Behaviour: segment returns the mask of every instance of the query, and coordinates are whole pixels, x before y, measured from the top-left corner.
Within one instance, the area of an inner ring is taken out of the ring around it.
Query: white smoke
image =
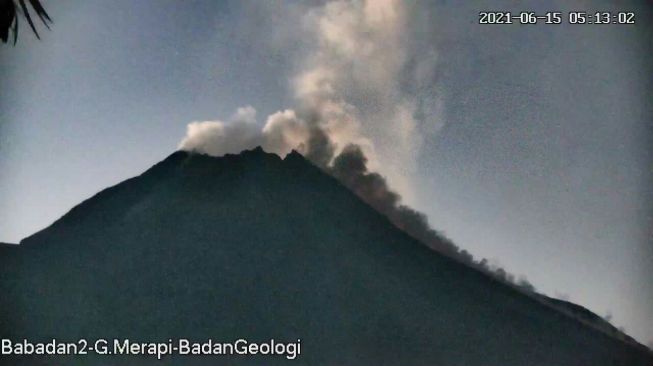
[[[297,103],[294,108],[280,111],[268,116],[262,128],[257,128],[254,108],[241,108],[228,122],[216,121],[189,123],[187,134],[178,147],[184,150],[192,150],[218,156],[262,145],[265,150],[283,156],[295,148],[305,154],[312,131],[316,127],[324,133],[332,145],[331,155],[326,158],[328,163],[349,144],[357,144],[366,156],[369,169],[382,173],[405,198],[413,191],[409,178],[415,174],[418,155],[422,145],[422,131],[432,131],[438,124],[436,119],[438,102],[432,84],[436,59],[432,44],[417,42],[414,30],[418,26],[410,19],[411,11],[404,2],[397,0],[346,1],[336,0],[308,11],[296,32],[304,37],[308,50],[291,84]]]
[[[250,149],[261,144],[262,140],[259,127],[256,122],[256,110],[250,106],[246,106],[238,109],[228,122],[218,121],[213,121],[191,122],[187,127],[186,135],[179,144],[179,149],[183,150],[194,151],[215,156],[220,156],[230,153],[238,153],[245,149]]]
[[[429,28],[412,17],[417,10],[408,8],[407,3],[397,0],[337,0],[306,12],[302,33],[314,35],[313,44],[291,84],[297,102],[294,109],[286,109],[269,115],[261,128],[256,120],[256,111],[250,106],[238,109],[228,122],[217,121],[195,122],[188,125],[187,135],[180,144],[179,148],[219,156],[259,146],[283,157],[294,149],[334,177],[405,232],[435,250],[476,268],[502,281],[532,292],[535,288],[524,278],[516,278],[499,266],[489,264],[485,259],[478,261],[430,226],[425,215],[407,206],[411,203],[412,182],[424,136],[436,132],[441,126],[442,105],[433,84],[436,61],[431,42],[420,42],[417,33]]]
[[[298,118],[294,110],[288,109],[289,110],[279,111],[269,116],[262,132],[265,137],[263,147],[266,151],[275,153],[283,157],[289,153],[292,149],[302,146],[309,138],[310,133],[306,122]]]

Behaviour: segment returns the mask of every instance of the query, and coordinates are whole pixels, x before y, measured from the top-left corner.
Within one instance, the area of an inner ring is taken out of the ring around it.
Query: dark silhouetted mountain
[[[141,175],[111,187],[77,206],[49,227],[22,241],[19,247],[0,247],[0,337],[35,340],[75,340],[79,338],[124,338],[148,342],[182,338],[204,340],[294,341],[301,338],[302,353],[294,363],[341,365],[526,365],[531,366],[600,365],[653,365],[653,358],[643,347],[615,338],[537,299],[433,251],[400,230],[330,176],[324,173],[295,152],[283,159],[258,149],[218,158],[178,151]],[[166,358],[167,363],[265,364],[290,362],[281,357],[210,357]],[[51,364],[115,364],[119,358],[88,355],[73,359],[33,358],[10,360]],[[156,362],[154,358],[133,356],[120,360],[125,363]]]

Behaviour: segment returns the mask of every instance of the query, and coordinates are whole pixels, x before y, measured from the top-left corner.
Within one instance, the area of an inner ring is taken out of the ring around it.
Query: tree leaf
[[[27,7],[25,0],[19,0],[19,3],[21,7],[24,14],[23,14],[27,20],[29,24],[37,38],[37,39],[41,39],[36,28],[32,20]]]

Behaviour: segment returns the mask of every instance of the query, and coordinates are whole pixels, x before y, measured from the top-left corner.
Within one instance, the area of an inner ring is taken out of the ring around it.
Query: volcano
[[[279,355],[166,356],[162,361],[175,364],[266,364],[287,363],[345,365],[547,365],[653,365],[653,357],[644,347],[593,326],[595,315],[576,305],[542,301],[543,295],[532,296],[432,250],[399,229],[333,178],[293,151],[284,159],[257,149],[219,158],[178,151],[140,175],[107,189],[78,205],[49,227],[21,241],[20,246],[0,245],[0,338],[36,341],[89,339],[128,339],[141,342],[169,342],[182,338],[200,342],[245,339],[251,342],[288,342],[301,340],[301,352],[294,361]],[[111,356],[92,354],[77,356],[0,356],[13,363],[36,364],[105,364],[120,361],[131,364],[159,362],[151,356]]]

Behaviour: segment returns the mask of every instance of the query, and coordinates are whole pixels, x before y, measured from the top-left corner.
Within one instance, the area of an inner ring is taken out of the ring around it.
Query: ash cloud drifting
[[[296,57],[299,61],[294,75],[289,81],[292,94],[296,101],[294,107],[271,114],[265,120],[258,137],[264,149],[285,156],[291,149],[307,144],[312,129],[321,129],[332,142],[336,156],[347,144],[358,144],[367,158],[370,170],[379,172],[388,179],[391,185],[403,193],[404,200],[412,201],[413,183],[410,177],[414,176],[424,133],[434,133],[441,125],[441,105],[433,79],[436,61],[433,39],[414,36],[423,35],[424,21],[419,21],[411,14],[416,12],[404,2],[396,0],[375,0],[371,1],[331,1],[321,6],[302,10],[301,20],[279,25],[291,28],[292,32],[278,32],[300,34],[304,52]],[[238,122],[238,118],[233,118],[227,122],[217,121],[196,122],[189,126],[188,133],[180,148],[216,154],[216,147],[210,147],[209,140],[230,140],[220,152],[237,152],[251,145],[256,139],[240,130],[231,132],[225,125]],[[237,142],[243,144],[239,150]]]
[[[302,23],[303,31],[312,36],[313,47],[306,54],[301,67],[290,83],[297,103],[294,108],[276,112],[267,117],[262,128],[258,127],[255,110],[250,106],[241,108],[227,121],[192,122],[178,148],[217,156],[234,153],[260,145],[267,151],[284,156],[294,149],[337,178],[372,206],[389,217],[398,227],[444,253],[470,261],[470,257],[430,228],[424,215],[401,204],[402,196],[390,189],[387,179],[404,194],[412,191],[409,178],[414,172],[418,153],[422,143],[419,126],[429,125],[434,130],[439,125],[437,120],[417,119],[417,115],[427,115],[428,106],[438,105],[433,92],[424,96],[414,91],[428,89],[435,64],[435,53],[428,44],[413,44],[406,3],[394,0],[332,1],[306,12]]]
[[[473,257],[465,251],[460,249],[449,240],[430,227],[425,215],[404,205],[400,204],[401,198],[398,194],[390,189],[384,177],[377,173],[367,171],[367,159],[359,146],[351,144],[345,147],[341,153],[336,157],[332,166],[324,168],[374,208],[385,215],[398,227],[435,250],[469,264],[473,263]]]
[[[240,108],[228,121],[191,122],[178,148],[217,156],[234,153],[260,145],[267,151],[284,156],[295,148],[314,163],[337,177],[372,205],[390,217],[402,222],[401,228],[415,227],[428,228],[425,217],[401,205],[402,197],[390,190],[386,179],[406,197],[414,191],[410,179],[416,172],[417,155],[421,147],[423,129],[437,130],[438,123],[433,106],[439,105],[431,82],[436,62],[432,42],[414,42],[413,29],[421,26],[408,21],[410,10],[404,2],[397,0],[373,0],[367,1],[332,1],[304,12],[303,20],[293,24],[307,40],[307,49],[290,84],[296,102],[295,106],[267,116],[261,129],[256,122],[256,111],[251,107]],[[346,170],[355,166],[348,163],[357,158],[356,170]],[[408,215],[419,225],[409,223]],[[435,117],[418,119],[426,115]]]
[[[335,177],[370,205],[388,217],[396,226],[437,251],[508,281],[510,277],[502,269],[490,268],[485,261],[475,262],[472,256],[430,227],[425,215],[403,204],[412,190],[410,177],[414,175],[423,135],[436,132],[442,125],[440,117],[442,106],[433,82],[436,58],[431,41],[417,42],[414,32],[424,27],[409,16],[412,11],[405,2],[397,0],[371,0],[367,1],[332,1],[305,13],[302,34],[312,35],[309,50],[291,83],[296,106],[268,115],[261,128],[257,123],[255,109],[250,106],[239,108],[228,121],[191,122],[188,126],[186,135],[179,145],[179,149],[219,156],[260,146],[283,157],[294,149],[318,166]],[[403,197],[389,187],[396,187]]]

